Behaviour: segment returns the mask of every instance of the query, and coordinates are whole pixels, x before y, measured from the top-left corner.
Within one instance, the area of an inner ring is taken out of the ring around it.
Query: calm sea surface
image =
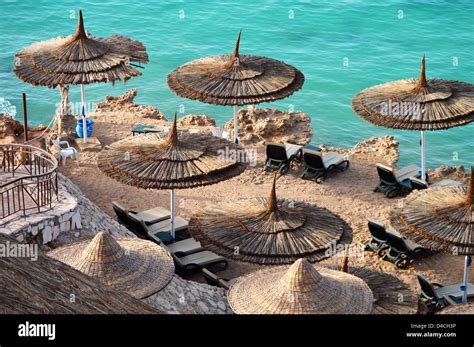
[[[176,110],[184,106],[184,113],[207,114],[222,124],[231,117],[232,109],[182,99],[174,95],[167,87],[166,76],[174,68],[190,60],[209,55],[231,53],[238,31],[242,27],[241,53],[267,56],[284,61],[300,69],[306,76],[305,87],[291,97],[265,106],[304,111],[311,116],[315,143],[347,147],[371,136],[394,135],[400,142],[401,164],[419,163],[419,133],[379,128],[366,123],[352,113],[350,104],[352,97],[363,88],[388,81],[418,76],[421,54],[427,53],[427,76],[474,82],[474,1],[191,1],[104,1],[100,0],[76,1],[0,0],[0,25],[1,48],[0,53],[0,96],[18,108],[17,117],[21,119],[21,92],[27,92],[32,124],[49,124],[59,97],[58,91],[27,85],[16,78],[12,72],[12,58],[15,52],[34,42],[72,33],[77,23],[73,12],[80,8],[84,11],[86,27],[93,35],[104,36],[119,33],[141,41],[145,44],[151,60],[144,70],[143,76],[116,85],[98,84],[86,86],[86,98],[93,103],[101,101],[105,95],[119,95],[129,88],[138,87],[137,103],[154,104],[169,117]],[[473,137],[474,124],[459,128],[427,133],[427,152],[428,168],[443,164],[458,165],[474,164]],[[71,89],[71,101],[80,101],[80,88],[74,85]]]

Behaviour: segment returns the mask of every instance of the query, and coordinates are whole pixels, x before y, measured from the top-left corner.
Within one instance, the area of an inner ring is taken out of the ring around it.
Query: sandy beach
[[[378,181],[375,165],[377,161],[383,162],[385,158],[374,155],[370,152],[350,155],[351,165],[348,171],[333,173],[321,184],[301,179],[302,166],[296,166],[286,175],[278,179],[277,190],[278,197],[302,201],[327,208],[341,216],[353,229],[353,243],[365,243],[369,238],[367,219],[374,219],[388,224],[388,214],[392,205],[402,198],[388,199],[382,194],[372,192]],[[73,181],[87,197],[113,218],[116,218],[112,208],[112,201],[117,201],[133,210],[144,210],[157,206],[169,208],[169,191],[147,191],[121,184],[100,174],[95,162],[98,152],[90,151],[80,152],[80,164],[69,161],[67,165],[60,167],[60,171]],[[250,167],[241,175],[233,179],[210,186],[176,191],[177,214],[188,219],[194,212],[208,204],[215,203],[233,197],[243,197],[268,196],[273,174],[264,172],[263,167],[265,156],[264,146],[253,146],[258,153],[256,166]],[[417,293],[419,289],[415,274],[421,273],[431,281],[448,284],[459,283],[462,279],[464,259],[456,256],[439,254],[419,259],[407,270],[399,270],[392,263],[382,260],[371,252],[363,252],[363,257],[349,260],[351,264],[371,265],[380,270],[394,275],[410,285]],[[131,135],[130,131],[133,125],[138,124],[162,125],[167,123],[161,120],[139,117],[127,112],[116,113],[102,111],[92,115],[95,122],[94,135],[98,137],[104,146]],[[218,273],[222,278],[233,278],[260,268],[262,266],[238,262],[230,261],[228,269]],[[204,280],[199,270],[186,274],[185,278],[200,282]],[[467,178],[449,177],[455,179],[464,180]],[[474,271],[471,267],[470,276],[474,276]]]

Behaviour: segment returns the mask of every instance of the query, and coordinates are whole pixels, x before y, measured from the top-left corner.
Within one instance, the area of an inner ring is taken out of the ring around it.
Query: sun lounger
[[[302,146],[297,145],[288,143],[266,143],[266,154],[265,171],[280,171],[283,175],[289,171],[292,161],[298,158],[301,150]]]
[[[158,133],[162,132],[166,134],[169,130],[169,127],[167,126],[156,126],[152,127],[143,129],[143,132],[146,133]]]
[[[386,197],[391,198],[401,195],[403,191],[411,191],[411,186],[409,182],[409,177],[419,177],[421,172],[419,167],[415,165],[411,165],[399,170],[394,170],[390,167],[382,164],[377,164],[377,170],[379,177],[379,183],[374,190],[375,193],[379,191],[384,193]]]
[[[133,215],[136,219],[143,220],[147,225],[154,224],[167,220],[169,221],[171,214],[169,210],[162,207],[156,207],[151,209],[139,212],[134,211],[132,210],[128,210],[128,213]]]
[[[382,223],[372,220],[368,220],[368,227],[371,237],[369,241],[365,244],[365,250],[371,250],[375,252],[380,255],[382,251],[388,247],[387,242],[387,232],[385,227]]]
[[[218,277],[216,274],[204,268],[202,271],[203,276],[208,284],[214,286],[220,287],[226,289],[224,290],[228,290],[232,284],[237,280],[235,279],[229,280]]]
[[[130,223],[129,219],[127,215],[127,211],[122,205],[117,202],[113,201],[115,202],[112,202],[112,206],[115,213],[119,222],[124,225],[128,227]]]
[[[383,252],[382,259],[390,261],[395,264],[398,268],[403,269],[407,268],[412,261],[417,258],[423,255],[433,254],[433,252],[409,240],[403,238],[394,230],[388,231],[386,236],[387,240],[386,242],[388,246]]]
[[[324,155],[323,156],[321,152],[308,149],[303,149],[303,154],[302,154],[304,165],[304,171],[300,178],[309,179],[313,179],[317,181],[326,179],[329,172],[335,169],[342,171],[346,170],[350,164],[349,160],[344,156],[338,153],[330,152]]]
[[[203,251],[206,250],[201,246],[200,242],[192,238],[188,238],[183,240],[167,244],[167,247],[171,253],[175,254],[178,258],[184,256]],[[163,241],[158,237],[156,237],[154,233],[149,233],[148,235],[150,239],[163,246]]]
[[[365,245],[365,250],[371,250],[375,252],[385,260],[392,261],[398,268],[406,268],[417,256],[432,254],[434,253],[409,240],[403,238],[394,230],[387,230],[383,224],[377,221],[369,220],[368,222],[368,226],[371,237],[369,241]]]
[[[129,221],[129,228],[134,234],[143,239],[150,240],[149,234],[153,234],[155,237],[160,239],[164,244],[170,243],[175,241],[169,232],[157,230],[155,225],[165,222],[166,224],[166,221],[159,222],[155,224],[148,225],[142,220],[138,219],[135,215],[131,214],[127,214]]]
[[[134,135],[144,133],[144,129],[147,128],[152,128],[152,126],[151,125],[143,124],[137,124],[139,125],[135,125],[131,130],[133,136],[136,136]]]
[[[455,180],[447,179],[431,184],[425,181],[415,177],[410,177],[409,179],[411,187],[414,190],[419,190],[424,189],[441,187],[454,186],[460,186],[463,184]]]
[[[462,297],[463,293],[461,290],[461,284],[459,284],[444,286],[438,283],[433,283],[429,282],[426,278],[420,275],[417,275],[418,281],[421,288],[420,298],[428,307],[434,311],[438,310],[447,306],[451,304],[458,304],[462,302]],[[474,285],[470,283],[468,285],[468,298],[474,297]]]
[[[151,224],[166,220],[170,218],[170,211],[166,209],[161,207],[157,207],[147,210],[139,212],[132,210],[127,209],[123,206],[117,202],[113,202],[112,205],[115,212],[120,222],[125,225],[129,225],[130,223],[129,218],[126,214],[132,214],[135,218],[139,220],[143,220],[147,224]]]
[[[228,263],[226,259],[212,252],[208,251],[203,251],[195,253],[181,257],[179,257],[170,250],[167,245],[162,245],[163,248],[166,249],[173,258],[176,266],[177,266],[176,270],[181,273],[194,268],[202,268],[213,265],[222,264],[223,266],[222,270],[227,269]]]

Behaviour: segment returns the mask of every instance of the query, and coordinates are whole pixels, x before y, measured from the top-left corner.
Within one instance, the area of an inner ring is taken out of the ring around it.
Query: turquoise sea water
[[[350,106],[352,97],[363,88],[388,81],[418,76],[421,55],[427,53],[427,76],[474,82],[474,1],[278,1],[274,0],[236,1],[101,1],[97,0],[81,1],[0,0],[0,34],[2,46],[0,53],[0,95],[17,107],[17,117],[21,119],[21,92],[27,92],[29,112],[32,124],[49,124],[59,98],[59,91],[27,85],[16,78],[12,72],[12,59],[15,52],[34,42],[72,33],[77,21],[71,14],[80,7],[84,13],[86,27],[94,36],[108,36],[116,32],[141,41],[146,45],[151,60],[144,70],[142,76],[117,85],[98,84],[86,86],[87,101],[98,102],[106,95],[119,95],[129,88],[138,87],[137,103],[157,105],[168,117],[182,105],[185,113],[208,114],[222,124],[232,116],[231,108],[219,107],[179,98],[167,88],[166,75],[176,67],[190,60],[209,55],[231,53],[238,30],[242,28],[241,53],[267,56],[284,61],[300,69],[307,76],[304,88],[289,98],[264,106],[305,111],[311,116],[314,133],[314,143],[348,147],[371,136],[394,135],[400,142],[401,164],[419,163],[419,132],[398,131],[371,126],[353,114]],[[427,163],[429,168],[443,164],[468,165],[474,163],[473,138],[474,124],[459,128],[427,133]],[[71,89],[71,101],[80,101],[80,88],[74,85]]]

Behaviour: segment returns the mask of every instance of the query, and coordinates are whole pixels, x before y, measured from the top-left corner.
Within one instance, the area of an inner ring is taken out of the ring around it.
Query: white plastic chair
[[[62,159],[62,161],[63,167],[66,163],[66,161],[69,156],[77,162],[79,160],[79,156],[77,150],[73,147],[70,146],[68,141],[64,141],[52,140],[53,145],[56,147]]]
[[[229,138],[230,132],[231,131],[224,130],[224,128],[223,127],[209,126],[209,128],[213,136],[222,138],[227,139]]]

